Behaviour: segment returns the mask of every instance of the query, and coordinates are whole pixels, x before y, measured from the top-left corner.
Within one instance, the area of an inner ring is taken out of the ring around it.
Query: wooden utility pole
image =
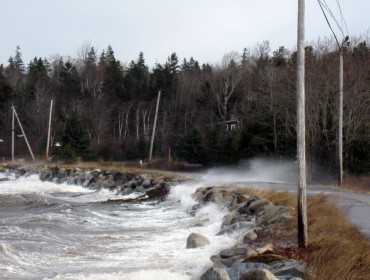
[[[153,162],[152,161],[152,155],[154,142],[154,138],[155,134],[156,126],[158,112],[160,99],[161,91],[159,91],[158,94],[157,102],[156,106],[156,110],[154,122],[152,134],[150,147],[149,158],[149,163]]]
[[[298,177],[298,247],[306,247],[308,243],[307,232],[307,216],[306,193],[306,165],[305,142],[305,41],[305,0],[298,0],[298,23],[297,46],[297,143]]]
[[[34,161],[35,161],[35,157],[34,156],[31,148],[28,141],[25,133],[22,126],[15,109],[13,105],[13,111],[16,118],[21,129],[22,133],[23,136],[25,140],[31,156]]]
[[[48,158],[50,143],[51,125],[52,111],[53,104],[53,100],[51,100],[50,107],[49,119],[48,128],[47,145],[46,149],[45,160],[45,164],[47,164],[48,160]]]
[[[15,122],[14,117],[15,119],[14,112],[15,112],[14,105],[12,105],[11,109],[12,107],[12,144],[11,148],[12,156],[12,163],[14,163],[14,139],[15,141],[14,136]]]
[[[338,153],[339,167],[338,182],[338,186],[342,186],[343,174],[343,44],[342,46],[339,50],[339,99],[338,120]]]

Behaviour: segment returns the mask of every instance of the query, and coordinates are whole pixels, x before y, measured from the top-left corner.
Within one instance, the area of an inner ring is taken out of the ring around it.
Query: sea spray
[[[130,203],[117,202],[101,204],[109,198],[125,198],[107,190],[90,190],[79,186],[40,181],[36,175],[32,175],[14,180],[0,182],[0,200],[8,202],[1,205],[2,219],[0,223],[0,243],[9,255],[0,259],[0,273],[8,279],[154,279],[197,279],[212,263],[209,258],[221,250],[232,246],[235,242],[231,236],[215,236],[220,227],[225,210],[215,205],[209,204],[198,211],[195,216],[190,216],[189,211],[195,203],[192,194],[201,184],[183,183],[172,187],[168,197],[161,203],[144,202]],[[198,232],[207,236],[211,244],[203,248],[186,249],[186,240],[191,232]]]

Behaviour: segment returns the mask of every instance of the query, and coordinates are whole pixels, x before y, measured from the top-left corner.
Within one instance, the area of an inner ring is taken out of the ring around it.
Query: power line
[[[344,21],[345,30],[346,28],[347,35],[349,35],[349,33],[347,25],[343,14],[342,11],[339,1],[340,0],[338,0],[336,1],[341,15],[341,19],[343,23]]]
[[[325,0],[321,0],[324,7],[328,12],[331,17],[336,24],[338,28],[342,34],[343,38],[344,36],[344,34],[342,28],[339,23],[335,16],[329,7],[329,6],[326,2]]]
[[[322,4],[321,0],[317,0],[323,13],[328,25],[329,25],[330,28],[338,45],[339,49],[341,49],[341,47],[338,40],[336,35],[332,27],[324,10],[323,3]]]

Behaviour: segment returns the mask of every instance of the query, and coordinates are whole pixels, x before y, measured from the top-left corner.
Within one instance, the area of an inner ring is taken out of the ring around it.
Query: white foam
[[[202,186],[204,184],[198,183],[184,183],[176,185],[172,188],[168,196],[168,200],[169,200],[175,203],[180,201],[182,209],[182,210],[187,211],[191,210],[192,206],[197,203],[192,196],[196,189]]]
[[[87,274],[72,274],[58,275],[52,278],[44,278],[44,280],[147,280],[151,279],[166,280],[187,280],[191,279],[190,276],[177,272],[172,272],[165,270],[141,270],[141,271],[126,273],[104,273],[85,275]]]
[[[76,211],[71,211],[66,205],[63,213],[59,211],[47,214],[54,218],[69,222],[72,234],[61,231],[54,232],[53,236],[45,234],[43,224],[38,229],[44,234],[34,235],[43,239],[51,251],[43,251],[38,245],[32,246],[32,250],[21,251],[22,257],[28,263],[21,263],[22,267],[17,264],[13,265],[17,273],[23,268],[34,273],[43,277],[50,275],[50,270],[60,273],[47,279],[65,280],[74,279],[140,279],[197,279],[212,264],[210,257],[223,249],[231,247],[236,242],[232,236],[215,236],[221,227],[222,217],[226,214],[226,210],[212,204],[202,207],[193,218],[187,213],[196,202],[192,197],[195,190],[203,184],[185,183],[172,188],[166,201],[160,204],[128,204],[112,208],[108,207],[90,208],[86,205]],[[63,200],[76,201],[97,201],[115,195],[107,190],[100,192],[93,192],[78,186],[68,185],[59,185],[38,180],[37,175],[10,182],[1,182],[0,187],[0,194],[31,192],[51,193],[56,192],[86,192],[81,195],[71,196],[63,196]],[[186,243],[188,236],[193,232],[198,232],[206,236],[211,244],[203,248],[186,249]],[[36,256],[44,268],[36,267],[32,261]],[[81,221],[85,231],[81,233]],[[26,222],[33,217],[25,216]],[[9,236],[14,236],[10,231],[8,226]],[[52,244],[46,237],[51,238]]]
[[[50,182],[43,182],[39,179],[38,175],[32,175],[27,177],[22,177],[16,180],[0,182],[0,194],[19,194],[42,193],[58,193],[63,192],[88,193],[94,191],[86,189],[81,186],[62,184],[58,184]]]

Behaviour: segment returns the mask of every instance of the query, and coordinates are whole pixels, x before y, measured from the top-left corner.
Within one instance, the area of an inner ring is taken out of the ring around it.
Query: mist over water
[[[296,161],[284,159],[255,158],[250,160],[245,160],[236,165],[224,167],[217,167],[209,170],[200,176],[203,181],[210,185],[220,185],[234,182],[260,182],[283,183],[297,183],[297,165]]]

